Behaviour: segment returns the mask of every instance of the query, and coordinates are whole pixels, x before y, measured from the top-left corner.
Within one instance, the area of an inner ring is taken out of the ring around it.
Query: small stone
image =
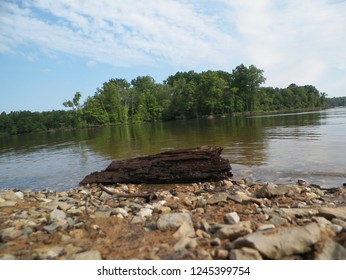
[[[280,259],[284,257],[311,251],[311,246],[317,243],[321,237],[321,231],[319,226],[315,223],[311,223],[307,225],[299,227],[283,227],[273,231],[258,231],[237,239],[232,244],[232,249],[239,249],[245,246],[258,250],[262,255],[270,259]]]
[[[319,252],[315,259],[320,260],[345,260],[346,258],[346,248],[341,245],[330,239],[324,243],[324,244],[320,253]]]
[[[6,190],[1,192],[0,193],[0,197],[4,199],[4,200],[13,201],[19,201],[20,199],[16,194],[14,191],[10,190]]]
[[[256,231],[263,231],[272,230],[276,228],[274,224],[264,224],[260,226],[259,226]]]
[[[252,232],[251,226],[251,222],[249,221],[245,221],[237,224],[231,225],[222,225],[220,229],[215,233],[214,237],[217,237],[221,239],[228,239],[233,240],[239,237],[243,236]]]
[[[112,210],[108,208],[99,208],[94,211],[93,215],[97,217],[104,218],[110,217]]]
[[[240,218],[239,215],[235,212],[230,212],[232,213],[228,213],[224,215],[224,220],[226,224],[232,224],[230,225],[236,224],[240,222]]]
[[[120,214],[125,217],[129,215],[128,214],[127,211],[123,208],[118,207],[114,209],[114,213],[116,214]]]
[[[346,231],[346,221],[340,220],[342,219],[335,218],[333,220],[332,218],[332,223],[338,225],[342,226],[343,227],[343,231]]]
[[[210,238],[210,234],[209,234],[206,232],[200,229],[197,229],[196,232],[196,236],[202,238]]]
[[[20,200],[23,200],[24,198],[24,193],[20,191],[16,191],[18,192],[15,192],[16,197]]]
[[[0,238],[2,241],[3,242],[7,242],[16,239],[22,235],[22,231],[20,230],[15,229],[14,227],[10,227],[0,231]]]
[[[333,231],[333,232],[337,234],[343,231],[343,227],[340,225],[332,224],[328,226],[329,229]]]
[[[211,254],[207,251],[203,249],[199,249],[197,252],[198,259],[205,260],[212,260],[212,258]]]
[[[64,248],[62,247],[51,247],[47,248],[38,249],[34,252],[37,254],[37,258],[42,260],[45,259],[55,259],[59,257],[59,256],[63,254],[64,250]]]
[[[225,181],[224,179],[223,184],[226,189],[233,187],[233,185],[234,185],[232,181],[226,180]]]
[[[83,214],[83,211],[80,209],[71,209],[67,210],[67,213],[72,216],[78,216]]]
[[[66,218],[66,215],[64,211],[56,209],[54,209],[50,214],[50,218],[51,220],[64,219]]]
[[[174,213],[170,214],[161,214],[157,222],[157,227],[160,229],[165,229],[171,227],[178,227],[182,225],[185,222],[191,226],[192,228],[193,225],[190,214],[186,213]]]
[[[51,234],[55,232],[62,227],[61,226],[61,225],[55,222],[51,224],[43,227],[43,230],[47,231],[46,232]]]
[[[15,260],[16,259],[14,255],[8,254],[0,254],[0,260]]]
[[[80,239],[84,237],[84,231],[81,229],[76,229],[71,231],[70,231],[69,235],[73,238],[76,239]]]
[[[195,232],[193,227],[190,223],[186,222],[183,222],[179,228],[173,235],[174,238],[179,239],[183,237],[195,237]]]
[[[131,224],[135,224],[144,223],[145,221],[145,217],[138,216],[134,216],[131,221]]]
[[[300,186],[309,186],[310,184],[305,180],[301,178],[300,177],[297,181],[297,184]]]
[[[159,208],[159,212],[162,214],[166,214],[171,213],[171,208],[167,206],[163,206]]]
[[[102,260],[100,252],[96,250],[91,250],[89,251],[88,251],[80,253],[74,255],[69,259],[74,260]]]
[[[197,245],[197,241],[195,239],[187,237],[182,237],[174,246],[174,250],[177,251],[183,250],[186,249],[194,249]]]
[[[231,260],[261,260],[263,259],[261,255],[257,250],[252,248],[243,247],[239,249],[234,249],[230,251],[229,258]]]
[[[213,238],[210,242],[211,245],[214,246],[220,246],[221,244],[221,239],[219,238]]]
[[[334,218],[338,218],[342,220],[346,221],[346,207],[329,208],[323,207],[319,209],[319,215],[320,215],[330,220]]]
[[[227,201],[229,198],[230,197],[228,193],[224,192],[220,192],[218,193],[217,193],[211,196],[207,201],[207,203],[213,205],[211,204],[216,204],[220,202],[227,202]]]
[[[215,256],[213,257],[216,259],[227,259],[229,255],[229,251],[224,249],[217,249],[211,254]]]
[[[203,208],[199,207],[195,209],[191,212],[202,215],[203,213],[204,215],[205,211]]]
[[[279,225],[283,224],[288,222],[287,219],[277,216],[272,216],[269,221],[274,224]]]
[[[153,210],[149,208],[144,208],[140,209],[139,213],[138,211],[136,215],[142,218],[150,217],[152,214]]]

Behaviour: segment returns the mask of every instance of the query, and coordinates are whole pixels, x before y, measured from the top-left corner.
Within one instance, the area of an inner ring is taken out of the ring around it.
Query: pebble
[[[11,228],[7,228],[1,231],[0,232],[0,238],[2,242],[7,242],[16,239],[22,235],[22,231],[17,229],[13,227],[9,227]]]
[[[91,251],[87,251],[73,255],[70,259],[73,260],[102,260],[102,258],[100,252],[96,250],[89,250]]]
[[[257,229],[256,231],[263,231],[272,230],[276,228],[274,224],[262,224],[264,225],[260,225]]]
[[[197,244],[197,243],[196,239],[188,237],[182,237],[174,246],[174,250],[177,251],[187,249],[192,249],[196,248]]]
[[[221,239],[226,239],[233,240],[237,238],[248,234],[252,232],[251,226],[251,222],[249,221],[246,221],[242,222],[237,223],[239,224],[229,225],[222,225],[220,229],[214,234],[214,237],[217,237]]]
[[[227,201],[229,198],[230,197],[228,193],[224,192],[221,192],[217,193],[211,196],[207,201],[207,203],[212,205],[215,204],[222,202],[227,202]]]
[[[226,224],[232,224],[230,225],[236,224],[240,222],[240,218],[239,215],[235,212],[230,212],[232,213],[228,213],[224,215],[224,220]]]
[[[38,193],[6,190],[0,192],[1,219],[0,230],[1,250],[0,259],[10,259],[21,258],[20,251],[29,252],[23,248],[14,252],[10,250],[23,242],[32,248],[30,258],[47,259],[102,259],[100,252],[94,249],[104,247],[106,251],[117,253],[109,249],[119,245],[131,249],[130,241],[149,237],[148,244],[142,245],[137,252],[136,258],[158,259],[162,258],[181,259],[236,259],[241,260],[264,259],[302,259],[313,256],[318,259],[343,259],[345,241],[344,234],[346,230],[346,208],[344,202],[346,191],[330,192],[318,189],[313,184],[309,186],[280,186],[273,183],[240,182],[228,180],[217,183],[174,185],[172,191],[154,191],[159,199],[147,203],[141,198],[115,198],[102,191],[95,185],[58,193],[47,190]],[[124,194],[141,192],[140,186],[120,184],[115,187],[107,187],[116,193]],[[123,236],[109,236],[108,222],[116,230],[125,226]],[[162,247],[149,235],[160,238],[160,234],[167,235]],[[16,205],[20,202],[21,209],[3,207]],[[30,207],[22,208],[23,202],[31,202]],[[88,202],[84,203],[87,195]],[[107,259],[107,252],[103,257]],[[98,220],[94,218],[105,218]]]
[[[246,247],[243,247],[239,249],[234,249],[230,251],[229,255],[229,259],[232,260],[261,260],[263,259],[260,253],[255,249]]]
[[[64,211],[56,209],[54,209],[50,214],[50,219],[53,220],[62,219],[66,218],[66,215]]]

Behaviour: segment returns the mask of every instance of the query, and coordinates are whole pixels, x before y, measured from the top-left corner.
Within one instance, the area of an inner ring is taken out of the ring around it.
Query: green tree
[[[242,100],[245,105],[245,111],[254,111],[258,108],[255,107],[258,96],[260,85],[264,83],[266,79],[263,75],[263,70],[259,69],[252,65],[247,67],[242,64],[235,68],[232,72],[232,82],[231,80],[232,88],[237,88],[237,94]],[[241,111],[242,108],[238,108],[241,106],[241,102],[237,100],[237,109]]]

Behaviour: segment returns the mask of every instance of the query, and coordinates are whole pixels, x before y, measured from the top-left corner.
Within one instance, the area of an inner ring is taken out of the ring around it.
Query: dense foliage
[[[64,102],[64,106],[71,109],[67,111],[62,110],[41,113],[25,111],[6,113],[0,114],[0,133],[15,134],[69,128],[115,124],[123,124],[146,121],[169,120],[192,118],[207,116],[232,114],[239,112],[255,112],[300,109],[304,109],[321,107],[326,105],[326,96],[311,85],[299,86],[292,84],[285,88],[260,87],[265,81],[263,71],[252,65],[248,67],[239,64],[231,73],[220,71],[209,71],[198,73],[193,71],[185,72],[179,72],[169,77],[162,84],[156,83],[152,77],[148,76],[137,77],[130,82],[124,79],[112,79],[102,85],[93,96],[88,97],[84,104],[80,104],[81,93],[77,92],[72,100]]]
[[[327,105],[330,106],[346,106],[346,97],[335,97],[331,98],[327,98]]]

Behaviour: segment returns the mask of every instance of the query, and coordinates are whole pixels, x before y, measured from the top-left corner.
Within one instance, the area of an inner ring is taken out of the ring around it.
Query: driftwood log
[[[232,176],[230,161],[221,157],[222,148],[213,146],[204,146],[199,148],[177,150],[173,150],[153,155],[123,160],[113,161],[105,170],[98,172],[94,172],[87,176],[81,181],[80,185],[95,183],[107,184],[126,183],[185,183],[221,180]]]

